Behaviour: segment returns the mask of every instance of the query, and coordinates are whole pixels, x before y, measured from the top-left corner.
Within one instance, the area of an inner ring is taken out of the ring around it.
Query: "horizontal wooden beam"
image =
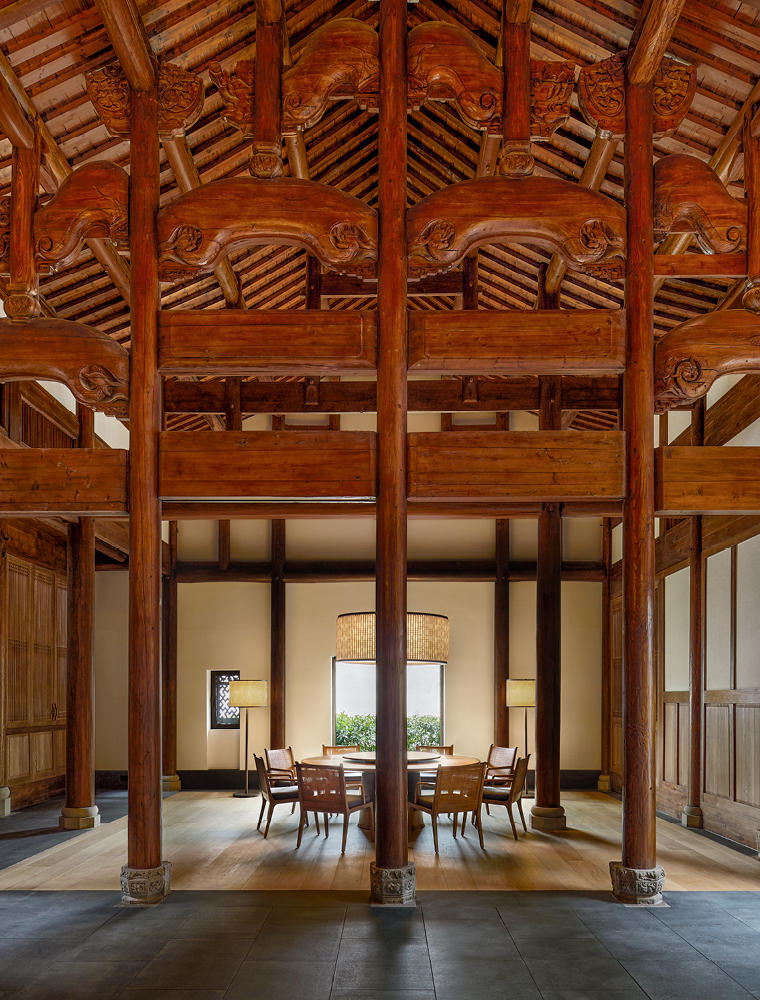
[[[161,433],[159,453],[159,495],[161,499],[194,500],[262,498],[354,499],[375,497],[375,434],[368,432],[317,432],[305,433],[292,430],[281,432],[205,432]]]
[[[654,254],[654,273],[659,276],[691,278],[695,277],[702,278],[737,277],[747,275],[747,259],[745,251],[736,253],[710,254],[696,253]]]
[[[355,278],[328,271],[322,275],[320,293],[322,298],[362,298],[377,296],[377,278]],[[423,297],[449,296],[462,294],[463,280],[461,271],[451,271],[408,282],[407,289],[408,296]]]
[[[467,374],[565,374],[621,373],[625,366],[625,343],[623,313],[619,310],[557,310],[544,309],[532,312],[469,310],[430,312],[415,311],[409,314],[409,369],[441,374],[448,372]]]
[[[377,318],[375,313],[354,311],[279,310],[251,311],[226,309],[210,311],[173,310],[160,312],[159,325],[159,369],[164,375],[189,374],[245,375],[256,374],[312,374],[327,375],[376,369]]]
[[[474,377],[465,382],[458,379],[432,380],[410,380],[408,384],[408,408],[410,412],[445,412],[535,410],[539,404],[538,380],[528,376],[499,380]],[[243,414],[321,412],[331,413],[372,412],[376,411],[376,386],[373,381],[343,381],[336,383],[296,383],[244,382],[241,386],[241,407]],[[212,380],[196,383],[169,379],[164,384],[164,412],[169,413],[223,413],[225,406],[224,380]],[[618,376],[583,377],[569,376],[562,379],[562,401],[564,409],[616,411],[621,403]]]
[[[408,492],[411,499],[487,500],[538,500],[551,503],[582,499],[620,499],[623,495],[623,459],[624,437],[623,432],[550,432],[454,432],[408,434]]]
[[[0,450],[0,516],[15,516],[19,514],[98,515],[125,516],[127,512],[127,473],[128,453],[122,450],[100,449],[29,449]]]
[[[693,514],[754,513],[760,511],[760,447],[673,447],[656,448],[655,457],[655,500],[658,516]]]

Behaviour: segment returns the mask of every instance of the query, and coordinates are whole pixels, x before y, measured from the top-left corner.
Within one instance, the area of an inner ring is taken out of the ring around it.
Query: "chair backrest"
[[[517,760],[514,771],[514,775],[508,799],[510,804],[516,802],[522,794],[526,780],[530,755]]]
[[[360,752],[360,745],[345,745],[341,746],[337,745],[326,745],[322,744],[322,750],[323,756],[341,756],[346,753],[355,753]]]
[[[421,752],[437,753],[446,756],[452,756],[454,753],[454,746],[452,745],[443,746],[441,745],[437,746],[433,745],[416,745],[416,751]]]
[[[267,769],[264,760],[254,753],[255,768],[257,773],[261,794],[265,799],[269,800],[270,790],[269,779]]]
[[[345,776],[343,766],[301,764],[299,761],[296,765],[299,799],[303,809],[307,811],[323,811],[337,813],[347,812]]]
[[[440,767],[437,772],[433,808],[434,813],[453,813],[477,810],[481,803],[486,766],[482,761],[475,764]]]
[[[488,769],[487,773],[489,777],[496,776],[511,776],[514,769],[518,751],[518,747],[504,747],[491,744],[488,755],[487,760]]]
[[[286,748],[270,749],[265,749],[266,762],[269,769],[294,771],[295,767],[295,760],[291,746]]]

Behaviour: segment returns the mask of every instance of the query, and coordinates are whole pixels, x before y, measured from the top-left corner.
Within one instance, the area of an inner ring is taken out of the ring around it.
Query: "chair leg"
[[[371,806],[370,811],[370,839],[374,844],[375,838],[375,829],[374,808],[375,807]]]
[[[517,831],[514,820],[511,803],[506,803],[508,813],[515,841],[518,840],[518,836]]]
[[[484,849],[484,844],[482,827],[482,823],[480,814],[478,814],[477,820],[477,824],[476,824],[479,837],[480,846],[483,851]]]
[[[325,838],[329,837],[329,814],[325,812],[324,817]]]
[[[296,849],[300,848],[302,837],[304,825],[305,818],[305,814],[303,810],[301,812],[298,833]]]
[[[459,817],[459,813],[454,813],[453,831],[453,835],[456,840],[457,834],[457,830]]]
[[[315,810],[315,817],[316,835],[319,836],[320,832],[319,816],[317,812]]]
[[[294,801],[292,807],[291,811],[291,815],[293,815],[295,811],[296,805],[296,804]]]
[[[435,853],[437,856],[439,852],[438,847],[437,815],[434,812],[432,815],[432,823],[434,843]]]
[[[349,815],[347,811],[344,815],[343,831],[342,840],[342,846],[341,853],[345,854],[347,835],[348,829]]]
[[[275,804],[273,800],[269,805],[269,807],[264,834],[264,840],[267,836]]]
[[[256,829],[259,830],[261,825],[262,819],[266,806],[266,801],[262,795],[262,801],[261,808]]]
[[[463,815],[462,820],[461,832],[463,837],[465,836],[465,830],[467,819],[467,814],[466,811]]]
[[[527,828],[522,806],[522,800],[518,798],[517,804],[522,824],[525,832],[527,833]]]
[[[489,817],[490,815],[490,808],[488,803],[486,803],[486,812]]]

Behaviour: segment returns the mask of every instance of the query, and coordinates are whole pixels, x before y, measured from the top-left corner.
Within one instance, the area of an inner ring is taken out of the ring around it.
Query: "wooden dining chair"
[[[265,840],[267,836],[273,812],[276,805],[282,803],[293,804],[292,812],[299,801],[298,789],[296,781],[289,785],[273,785],[267,768],[263,759],[254,754],[254,758],[262,799],[262,804],[257,826],[258,831],[260,828],[265,808],[269,806],[264,835]]]
[[[421,781],[417,783],[414,800],[409,803],[410,808],[426,813],[431,816],[435,851],[438,855],[437,817],[443,813],[454,815],[453,834],[456,839],[459,814],[463,812],[462,827],[462,835],[464,836],[468,813],[473,813],[476,817],[475,824],[478,831],[481,849],[484,849],[480,812],[486,763],[480,762],[475,764],[459,765],[438,769],[435,786],[432,796],[426,789],[426,785]]]
[[[271,783],[275,785],[296,785],[296,763],[291,746],[286,748],[265,749],[266,764]]]
[[[525,832],[528,832],[522,808],[522,795],[524,790],[530,756],[518,759],[515,766],[513,779],[510,785],[484,785],[482,800],[485,805],[502,805],[506,807],[515,841],[518,837],[512,809],[516,803]]]
[[[510,784],[512,780],[519,747],[505,747],[491,744],[486,762],[487,768],[485,781],[487,785],[501,785]]]
[[[345,854],[349,817],[352,813],[366,808],[370,810],[370,838],[374,842],[374,803],[366,799],[363,789],[360,794],[349,795],[347,791],[344,770],[342,764],[337,767],[296,763],[298,790],[301,812],[296,848],[300,847],[304,825],[308,825],[308,812],[314,812],[316,832],[319,836],[319,813],[323,814],[325,837],[329,836],[329,816],[334,814],[343,815],[343,832],[341,853]]]
[[[323,744],[322,747],[323,756],[332,756],[341,757],[347,753],[357,753],[361,751],[360,745],[348,745],[344,746]],[[345,774],[346,785],[348,789],[362,788],[362,777],[361,772],[353,771],[346,771]]]
[[[415,749],[418,752],[436,753],[443,756],[453,756],[454,752],[454,746],[453,745],[417,745]],[[435,783],[437,772],[435,771],[421,772],[419,781],[428,786],[433,787]]]

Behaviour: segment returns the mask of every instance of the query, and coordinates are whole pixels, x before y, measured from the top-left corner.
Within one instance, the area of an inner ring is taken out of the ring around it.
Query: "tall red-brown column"
[[[171,865],[162,861],[161,782],[161,515],[157,489],[157,450],[161,423],[160,384],[157,367],[157,325],[159,302],[156,217],[159,205],[159,150],[156,91],[132,92],[130,219],[131,297],[130,455],[129,666],[128,721],[129,762],[128,795],[128,860],[121,877],[123,899],[128,902],[146,903],[159,902],[168,893]]]
[[[627,352],[624,382],[623,423],[626,439],[626,494],[623,513],[623,700],[624,757],[622,861],[610,863],[613,892],[619,900],[629,903],[659,903],[665,874],[656,862],[655,738],[654,599],[654,493],[653,264],[652,85],[626,86],[625,194],[627,217],[627,258],[625,288]]]
[[[399,904],[413,901],[415,894],[415,868],[408,862],[406,744],[406,590],[407,555],[406,462],[407,342],[406,287],[407,275],[405,227],[407,152],[406,0],[382,0],[380,7],[380,102],[378,155],[378,211],[379,233],[378,276],[378,311],[379,333],[377,391],[376,637],[377,677],[376,861],[371,865],[371,897],[374,902]]]
[[[687,787],[687,802],[683,810],[681,820],[684,827],[703,828],[703,816],[701,806],[702,768],[702,728],[704,689],[704,656],[705,614],[704,561],[702,547],[702,518],[698,516],[689,517],[690,537],[690,643],[689,768]],[[703,397],[695,403],[691,422],[692,446],[701,446],[704,441],[705,402]]]
[[[561,512],[558,504],[543,504],[538,525],[536,653],[536,730],[535,801],[531,811],[531,825],[533,829],[549,831],[567,828],[565,813],[560,801],[560,709],[561,687],[561,567],[562,557]],[[561,382],[559,377],[543,377],[540,381],[540,430],[561,430]]]
[[[60,829],[84,829],[98,826],[101,821],[95,801],[94,776],[94,682],[92,653],[95,558],[94,522],[92,518],[80,518],[69,526],[68,563],[68,646],[67,669],[66,795],[59,822]],[[80,427],[78,445],[82,448],[94,448],[94,412],[89,408],[77,406]]]

